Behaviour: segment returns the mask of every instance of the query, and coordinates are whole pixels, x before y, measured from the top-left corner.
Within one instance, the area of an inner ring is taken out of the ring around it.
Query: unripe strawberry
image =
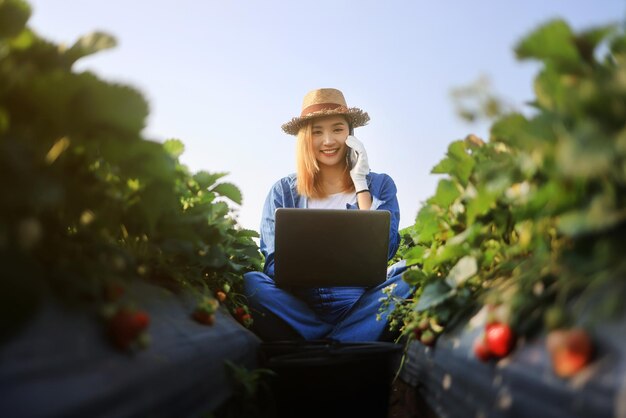
[[[429,330],[425,330],[421,335],[420,340],[423,344],[427,346],[431,346],[434,345],[435,341],[436,338],[434,333]]]

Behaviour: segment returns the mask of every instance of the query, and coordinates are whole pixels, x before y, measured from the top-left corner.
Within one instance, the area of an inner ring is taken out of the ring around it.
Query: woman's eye
[[[313,131],[312,134],[315,135],[320,135],[321,133],[321,131]]]

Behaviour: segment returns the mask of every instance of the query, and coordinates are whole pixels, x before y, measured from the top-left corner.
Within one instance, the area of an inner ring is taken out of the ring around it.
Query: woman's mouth
[[[328,149],[320,150],[321,153],[326,156],[332,156],[336,155],[339,150],[338,148],[333,148],[335,149]]]

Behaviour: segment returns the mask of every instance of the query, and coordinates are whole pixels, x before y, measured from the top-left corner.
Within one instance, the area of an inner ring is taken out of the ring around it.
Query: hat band
[[[342,107],[346,107],[342,105],[335,103],[317,103],[319,104],[314,104],[307,107],[303,109],[301,113],[301,117],[303,117],[309,114],[325,110],[333,110]]]

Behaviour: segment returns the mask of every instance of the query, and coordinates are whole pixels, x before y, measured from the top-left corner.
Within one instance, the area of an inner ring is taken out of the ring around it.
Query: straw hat
[[[323,88],[311,91],[305,95],[302,106],[301,115],[282,125],[283,132],[293,135],[297,135],[298,131],[312,119],[327,116],[340,115],[344,116],[352,127],[358,127],[366,125],[370,119],[368,114],[359,108],[348,108],[343,93],[339,90],[331,88]]]

